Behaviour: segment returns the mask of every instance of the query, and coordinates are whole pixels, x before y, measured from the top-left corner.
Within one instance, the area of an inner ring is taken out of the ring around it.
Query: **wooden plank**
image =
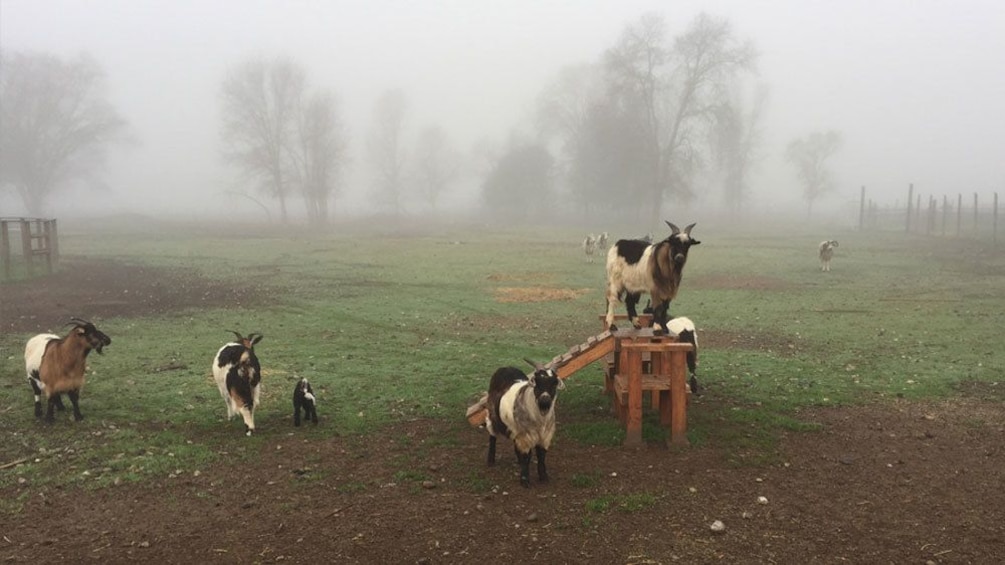
[[[566,361],[562,365],[557,371],[560,378],[564,379],[597,360],[612,352],[614,347],[614,339],[609,339],[599,343],[593,347]]]
[[[692,344],[685,342],[663,342],[657,343],[635,342],[624,341],[621,345],[622,348],[631,349],[635,351],[644,352],[664,351],[672,353],[679,352],[685,354],[693,349]]]

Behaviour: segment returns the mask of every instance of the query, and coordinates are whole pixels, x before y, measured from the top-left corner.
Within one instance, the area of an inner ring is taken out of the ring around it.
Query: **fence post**
[[[7,220],[0,220],[0,260],[2,260],[5,279],[10,279],[11,275],[11,262],[9,243],[9,228]]]
[[[957,209],[957,218],[956,237],[959,238],[961,234],[962,206],[962,194],[958,192]]]
[[[979,210],[978,205],[978,195],[975,191],[973,201],[974,214],[973,217],[973,224],[974,236],[977,237],[978,235],[978,214]]]
[[[864,216],[866,207],[865,198],[865,186],[863,185],[860,191],[860,202],[859,221],[858,230],[861,232],[864,228]]]
[[[33,276],[33,250],[31,234],[31,224],[27,219],[21,218],[19,222],[21,231],[22,249],[23,255],[25,259],[26,271],[29,278]]]
[[[909,183],[909,192],[907,200],[907,209],[906,226],[905,230],[908,234],[910,232],[911,228],[912,203],[914,199],[913,194],[913,183]]]
[[[946,229],[948,214],[948,199],[946,195],[944,195],[943,198],[942,212],[941,227],[941,235],[944,237],[946,234]]]
[[[58,268],[59,260],[59,248],[57,223],[57,219],[50,220],[51,226],[50,232],[51,236],[50,247],[50,252],[54,266]]]
[[[998,192],[994,192],[993,201],[994,206],[993,211],[993,242],[997,245],[998,218],[999,218]]]
[[[917,219],[916,223],[918,227],[917,226],[917,231],[921,232],[921,214],[920,216],[921,197],[920,193],[916,195],[915,206],[915,215]]]

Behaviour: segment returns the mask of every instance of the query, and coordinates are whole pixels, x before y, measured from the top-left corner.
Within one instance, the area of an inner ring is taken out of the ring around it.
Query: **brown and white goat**
[[[496,439],[499,434],[512,440],[516,456],[520,466],[520,479],[522,487],[529,487],[529,467],[533,450],[537,458],[538,478],[540,482],[548,482],[545,458],[555,433],[555,406],[558,390],[565,387],[553,369],[546,369],[541,365],[525,359],[535,367],[535,371],[528,376],[515,367],[504,367],[497,370],[491,378],[488,393],[488,407],[489,415],[486,422],[486,428],[489,433],[488,465],[494,465],[496,454]]]
[[[838,242],[835,240],[827,240],[820,243],[818,247],[821,266],[821,271],[830,272],[830,263],[834,253],[834,248],[838,247]]]
[[[691,237],[691,231],[696,224],[692,223],[682,231],[675,225],[666,221],[673,233],[665,239],[652,245],[643,240],[619,240],[608,251],[606,267],[607,275],[606,299],[607,305],[606,325],[613,330],[615,303],[623,297],[629,317],[635,328],[640,326],[636,308],[642,293],[649,293],[652,298],[654,330],[662,333],[668,320],[669,302],[676,297],[690,246],[701,244]]]
[[[261,368],[253,347],[264,337],[260,334],[252,333],[245,337],[233,331],[238,341],[226,343],[218,350],[212,365],[213,377],[226,404],[228,421],[236,414],[242,415],[246,428],[246,435],[250,436],[254,430],[254,410],[259,401],[260,392]]]
[[[101,354],[103,347],[111,344],[111,339],[88,321],[77,318],[71,318],[72,329],[62,338],[55,334],[39,334],[31,338],[26,344],[24,356],[27,377],[34,394],[36,419],[42,417],[41,396],[45,394],[47,401],[45,420],[50,423],[54,421],[54,409],[65,410],[61,397],[64,391],[71,400],[75,420],[82,420],[83,416],[79,409],[79,394],[85,380],[86,359],[92,349]]]

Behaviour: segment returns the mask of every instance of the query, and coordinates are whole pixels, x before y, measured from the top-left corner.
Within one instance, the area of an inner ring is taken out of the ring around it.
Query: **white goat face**
[[[547,413],[551,408],[557,396],[558,390],[564,388],[564,384],[553,369],[538,369],[529,377],[530,385],[532,386],[539,410],[543,413]]]

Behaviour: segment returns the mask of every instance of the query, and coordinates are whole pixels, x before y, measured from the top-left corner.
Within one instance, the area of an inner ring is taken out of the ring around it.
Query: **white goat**
[[[819,257],[821,265],[821,271],[830,272],[830,263],[834,253],[834,248],[838,247],[838,241],[834,240],[827,240],[820,243],[818,247],[819,251]]]

